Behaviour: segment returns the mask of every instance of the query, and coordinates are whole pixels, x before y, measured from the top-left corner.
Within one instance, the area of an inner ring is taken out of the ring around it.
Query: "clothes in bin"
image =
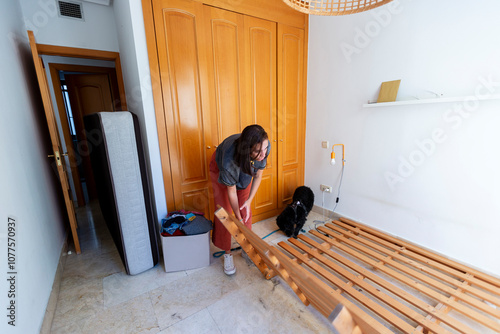
[[[212,229],[212,222],[204,217],[202,213],[198,213],[182,211],[175,211],[170,213],[166,218],[162,219],[162,228],[161,232],[162,236],[166,236],[173,235],[176,231],[180,231],[182,235],[191,235],[204,234]]]
[[[167,272],[186,270],[210,266],[210,231],[212,228],[212,222],[204,217],[202,213],[182,212],[177,211],[169,214],[166,218],[162,220],[161,239],[163,251],[165,270]]]

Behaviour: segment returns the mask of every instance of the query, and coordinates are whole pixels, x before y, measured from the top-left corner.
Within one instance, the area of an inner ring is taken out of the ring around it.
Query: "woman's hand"
[[[252,181],[250,193],[248,198],[240,208],[240,212],[243,218],[243,220],[245,223],[248,219],[250,215],[251,203],[260,185],[262,177],[263,171],[262,169],[259,169],[254,177]],[[245,209],[245,211],[242,210]]]
[[[248,200],[244,202],[243,206],[240,207],[240,211],[242,218],[242,220],[245,224],[247,221],[249,216],[250,208],[250,203]]]
[[[236,187],[235,185],[231,186],[227,186],[228,196],[229,201],[234,214],[237,219],[241,221],[242,217],[240,213],[241,212],[238,207],[239,207],[239,205]]]

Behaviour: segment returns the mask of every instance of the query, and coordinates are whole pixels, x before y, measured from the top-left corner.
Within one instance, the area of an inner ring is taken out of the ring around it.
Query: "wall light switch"
[[[328,148],[329,146],[329,142],[327,141],[322,141],[322,148]]]

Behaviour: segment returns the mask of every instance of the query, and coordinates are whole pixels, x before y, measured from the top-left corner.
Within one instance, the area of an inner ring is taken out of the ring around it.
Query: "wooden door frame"
[[[121,67],[121,63],[119,53],[115,52],[50,45],[36,43],[33,32],[28,30],[28,35],[29,39],[38,79],[41,90],[42,98],[47,118],[52,120],[48,125],[51,136],[58,136],[58,130],[55,122],[51,96],[48,87],[47,76],[40,56],[45,55],[79,58],[114,61],[118,84],[118,87],[123,110],[127,110],[126,98]],[[66,210],[72,213],[68,212],[71,231],[75,245],[75,250],[77,254],[81,253],[79,241],[77,233],[77,224],[72,201],[70,204],[68,198],[69,194],[65,194]],[[61,177],[63,192],[69,187],[67,177]],[[58,166],[58,173],[61,175],[65,174],[65,166]],[[53,151],[59,153],[60,147],[60,143],[55,146],[53,142]]]
[[[64,57],[89,59],[110,61],[114,61],[118,85],[122,110],[127,110],[126,98],[120,59],[119,53],[115,52],[98,50],[69,47],[41,44],[36,44],[39,55],[56,56]]]
[[[106,74],[114,76],[117,82],[118,81],[115,67],[106,67],[57,63],[48,63],[51,76],[52,84],[57,105],[64,139],[66,144],[66,150],[68,154],[74,187],[77,198],[77,202],[79,206],[85,205],[84,199],[75,153],[72,146],[68,147],[68,143],[72,142],[69,130],[69,124],[67,119],[66,108],[63,97],[61,87],[61,82],[59,74],[59,71],[81,72],[87,74]]]

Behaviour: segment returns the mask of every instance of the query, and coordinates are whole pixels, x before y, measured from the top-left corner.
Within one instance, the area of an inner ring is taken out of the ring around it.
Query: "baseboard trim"
[[[50,334],[51,332],[52,322],[54,317],[60,290],[60,286],[62,279],[66,257],[66,254],[68,250],[68,238],[70,234],[66,233],[66,237],[62,247],[58,263],[51,292],[42,324],[40,331],[41,334]]]
[[[326,218],[331,219],[338,219],[343,216],[339,214],[328,209],[326,209],[316,205],[314,205],[311,211],[322,215]]]

